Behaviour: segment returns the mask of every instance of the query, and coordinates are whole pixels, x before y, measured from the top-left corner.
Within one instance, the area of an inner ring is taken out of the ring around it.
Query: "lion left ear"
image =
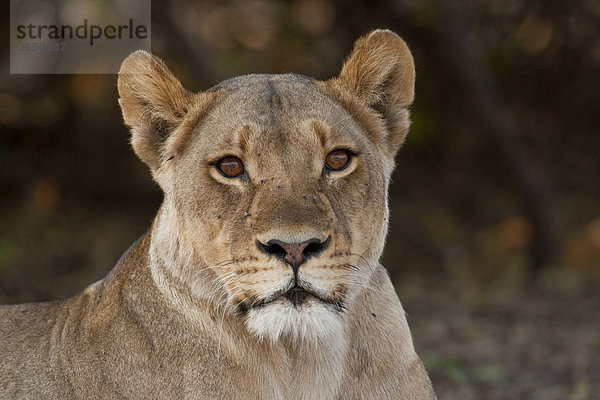
[[[160,166],[164,152],[165,144],[174,130],[183,120],[188,111],[191,102],[192,96],[171,73],[162,60],[144,51],[137,51],[125,59],[120,69],[118,83],[119,99],[125,124],[131,128],[131,140],[132,146],[139,158],[143,161],[154,171]]]
[[[376,30],[358,39],[355,44],[352,52],[345,63],[339,76],[336,80],[342,87],[357,97],[364,104],[383,118],[388,131],[387,144],[393,155],[403,142],[407,133],[409,124],[407,107],[411,105],[414,99],[415,70],[412,56],[405,42],[396,34],[388,30]]]

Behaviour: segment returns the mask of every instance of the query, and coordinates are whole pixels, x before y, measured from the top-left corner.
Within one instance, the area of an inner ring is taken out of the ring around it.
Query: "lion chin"
[[[343,323],[344,313],[340,311],[338,307],[310,296],[300,303],[296,303],[288,296],[282,296],[266,304],[251,308],[247,312],[245,322],[248,330],[254,334],[262,340],[267,340],[273,343],[285,339],[294,343],[299,342],[304,344],[319,343],[335,338],[341,338],[344,334]]]

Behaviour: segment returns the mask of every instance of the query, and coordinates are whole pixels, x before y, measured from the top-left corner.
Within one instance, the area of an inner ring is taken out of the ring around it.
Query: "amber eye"
[[[220,159],[216,164],[217,168],[222,175],[229,178],[234,178],[238,176],[244,172],[244,167],[242,161],[238,158],[234,156],[227,156]]]
[[[350,163],[352,157],[352,153],[350,151],[343,149],[338,149],[329,153],[326,158],[325,163],[327,168],[332,171],[339,171],[345,169]]]

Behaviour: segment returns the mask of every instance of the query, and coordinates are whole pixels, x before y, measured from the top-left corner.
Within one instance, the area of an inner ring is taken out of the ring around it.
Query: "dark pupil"
[[[227,158],[223,160],[222,160],[220,164],[221,169],[226,175],[233,176],[238,175],[241,171],[240,165],[239,161],[233,158]]]
[[[329,165],[331,169],[339,169],[345,166],[345,165],[347,161],[347,155],[343,152],[338,152],[330,154],[329,159]]]

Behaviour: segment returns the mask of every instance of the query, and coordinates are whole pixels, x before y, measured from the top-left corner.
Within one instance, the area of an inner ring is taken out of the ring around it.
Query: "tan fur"
[[[391,31],[376,31],[360,39],[338,77],[322,83],[299,75],[251,75],[231,79],[204,93],[188,93],[159,59],[145,52],[134,52],[122,65],[118,85],[123,116],[132,133],[132,145],[137,155],[147,164],[164,193],[164,201],[150,230],[125,253],[111,273],[73,298],[58,302],[0,307],[0,399],[435,399],[430,381],[414,348],[404,312],[385,269],[378,263],[388,226],[388,187],[396,153],[409,129],[408,109],[414,97],[414,70],[412,58],[404,42]],[[331,241],[319,255],[310,258],[298,269],[297,284],[313,294],[296,306],[283,295],[294,283],[294,273],[283,261],[260,250],[257,242],[280,241],[297,243],[314,238]],[[326,173],[323,169],[326,154],[341,147],[357,154],[346,170]],[[245,175],[232,179],[219,174],[213,163],[230,154],[244,161]]]

